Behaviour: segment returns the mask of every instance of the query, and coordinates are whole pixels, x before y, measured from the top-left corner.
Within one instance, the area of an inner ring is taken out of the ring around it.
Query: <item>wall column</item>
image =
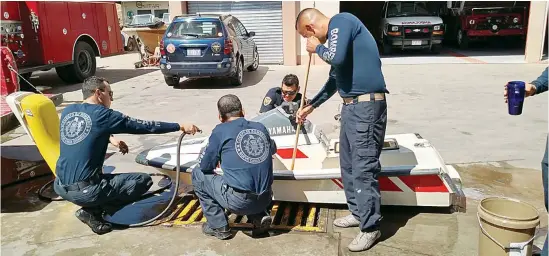
[[[295,19],[298,12],[299,5],[299,1],[283,1],[282,4],[283,42],[283,64],[293,66],[297,65],[297,37],[299,36],[295,28]]]
[[[545,37],[547,26],[547,19],[549,4],[545,1],[530,1],[530,11],[528,23],[526,43],[525,52],[525,61],[528,63],[534,63],[540,61],[543,54],[543,50]]]
[[[186,1],[169,1],[169,7],[170,19],[173,19],[174,16],[185,14],[187,13],[187,8]]]

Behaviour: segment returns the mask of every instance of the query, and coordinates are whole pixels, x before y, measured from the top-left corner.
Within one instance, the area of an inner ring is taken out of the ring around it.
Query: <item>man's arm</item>
[[[264,98],[260,108],[259,113],[263,113],[271,110],[274,109],[274,99],[276,99],[276,96],[274,91],[272,90],[274,89],[270,89],[266,94]]]
[[[200,170],[205,173],[213,173],[217,166],[219,162],[220,158],[220,148],[221,144],[217,135],[216,134],[215,129],[210,136],[208,143],[199,160]]]
[[[161,134],[165,133],[178,131],[181,129],[180,125],[176,123],[172,123],[153,121],[148,121],[132,118],[121,113],[117,111],[111,110],[110,109],[105,112],[106,117],[106,121],[104,124],[106,128],[110,134],[128,133],[131,134]]]
[[[311,105],[315,108],[317,108],[331,97],[334,95],[337,90],[335,74],[335,68],[331,67],[329,76],[328,80],[325,84],[313,99],[310,100],[310,105]]]
[[[333,66],[337,66],[343,64],[351,41],[351,34],[355,24],[351,21],[343,17],[339,16],[335,16],[330,23],[328,37],[329,42],[329,46],[327,49],[324,45],[320,44],[316,47],[316,52],[320,58],[329,64]]]
[[[535,94],[533,95],[539,94],[547,91],[548,89],[548,68],[546,68],[540,76],[535,80],[530,83],[536,87],[536,89]]]

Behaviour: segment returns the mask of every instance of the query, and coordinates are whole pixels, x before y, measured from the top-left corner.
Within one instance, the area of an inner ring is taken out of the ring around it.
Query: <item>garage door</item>
[[[207,13],[205,12],[227,13],[233,15],[241,21],[248,31],[254,31],[257,35],[253,38],[257,45],[261,64],[283,64],[283,49],[282,26],[282,2],[274,1],[262,1],[258,2],[252,1],[241,1],[237,2],[223,1],[188,1],[188,13],[193,14],[200,12]]]

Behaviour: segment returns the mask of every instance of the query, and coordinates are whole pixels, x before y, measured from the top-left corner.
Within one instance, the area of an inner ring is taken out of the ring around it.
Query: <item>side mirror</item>
[[[249,38],[250,37],[254,37],[256,35],[255,32],[251,31],[248,33]]]

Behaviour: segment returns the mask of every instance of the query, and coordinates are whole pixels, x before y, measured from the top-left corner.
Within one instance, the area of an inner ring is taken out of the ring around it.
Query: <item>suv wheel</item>
[[[238,86],[242,85],[243,81],[243,61],[241,60],[239,60],[237,64],[237,68],[235,74],[235,76],[231,79],[233,80],[232,83],[234,86]]]
[[[259,63],[259,55],[257,51],[257,47],[255,50],[254,48],[254,60],[252,64],[253,65],[251,65],[246,69],[249,71],[254,71],[258,69]]]
[[[165,81],[168,86],[175,86],[179,85],[180,77],[178,76],[164,76]]]

